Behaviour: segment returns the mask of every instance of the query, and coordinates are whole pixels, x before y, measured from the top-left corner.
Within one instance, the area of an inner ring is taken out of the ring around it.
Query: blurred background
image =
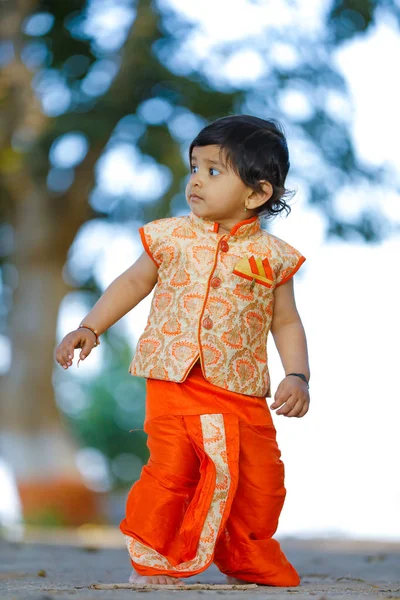
[[[287,187],[296,190],[290,216],[265,222],[266,229],[299,249],[308,259],[295,279],[297,303],[309,340],[312,410],[303,420],[274,418],[286,471],[287,499],[278,531],[281,536],[328,536],[400,540],[400,481],[398,476],[400,400],[398,382],[400,215],[399,116],[400,2],[396,0],[131,0],[1,0],[0,29],[0,521],[3,535],[16,538],[30,527],[115,526],[123,516],[125,496],[148,458],[144,428],[144,381],[130,376],[128,370],[138,336],[145,326],[150,299],[144,301],[107,332],[88,360],[65,371],[54,362],[54,348],[68,331],[75,328],[109,284],[135,261],[142,250],[137,229],[152,219],[187,214],[184,189],[189,174],[187,152],[191,140],[208,121],[236,112],[280,120],[287,134],[292,165]],[[273,394],[284,374],[272,339],[269,344]]]

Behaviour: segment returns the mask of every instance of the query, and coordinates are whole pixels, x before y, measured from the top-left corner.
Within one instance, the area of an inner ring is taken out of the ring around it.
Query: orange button
[[[222,252],[227,252],[229,250],[229,246],[227,242],[224,240],[223,240],[220,245],[220,248]]]
[[[203,320],[203,327],[206,329],[211,329],[213,327],[213,323],[211,319],[208,317]]]
[[[219,288],[222,282],[220,278],[218,277],[213,277],[211,281],[211,286],[214,288]]]

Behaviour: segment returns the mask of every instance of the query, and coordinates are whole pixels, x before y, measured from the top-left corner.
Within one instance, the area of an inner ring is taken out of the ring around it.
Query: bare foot
[[[158,576],[142,576],[138,574],[134,569],[129,578],[129,583],[135,584],[146,585],[182,585],[182,581],[178,578],[174,578],[169,576],[162,575]]]

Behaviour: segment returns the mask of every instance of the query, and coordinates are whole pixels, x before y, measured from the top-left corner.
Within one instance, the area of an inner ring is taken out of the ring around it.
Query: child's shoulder
[[[297,251],[293,246],[281,238],[269,232],[264,229],[262,229],[260,233],[262,234],[261,243],[266,245],[270,249],[275,252],[279,254],[284,252],[284,254],[288,252]]]
[[[168,217],[155,220],[147,223],[144,227],[146,229],[161,232],[168,232],[172,231],[178,227],[185,226],[188,222],[188,216],[182,216],[180,217]]]

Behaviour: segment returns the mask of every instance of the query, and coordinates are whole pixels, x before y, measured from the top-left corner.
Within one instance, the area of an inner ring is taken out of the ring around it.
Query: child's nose
[[[202,180],[201,176],[199,172],[197,172],[191,174],[191,180],[192,186],[197,185],[201,186],[202,184]]]

